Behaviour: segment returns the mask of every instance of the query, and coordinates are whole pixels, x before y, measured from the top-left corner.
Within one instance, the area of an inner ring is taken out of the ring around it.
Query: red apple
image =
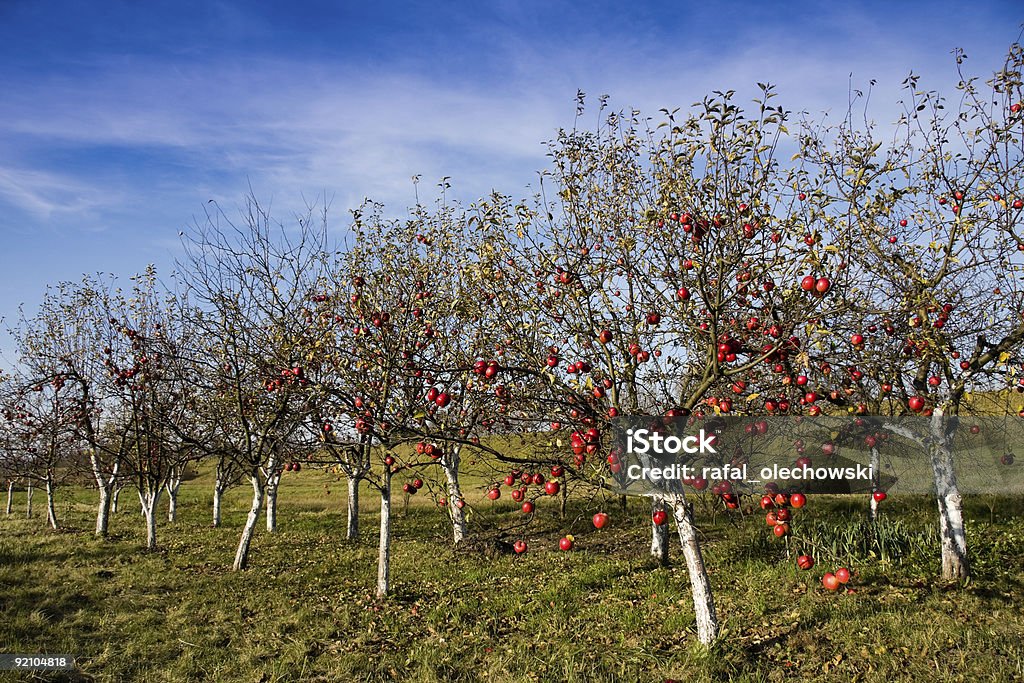
[[[545,493],[552,496],[558,494],[560,487],[559,482],[554,480],[550,480],[545,483],[544,486]]]
[[[559,546],[560,550],[564,551],[568,551],[572,549],[574,544],[572,537],[562,537],[559,542]]]
[[[521,554],[526,552],[528,548],[527,543],[523,540],[517,540],[513,546],[514,550],[517,554]]]
[[[850,577],[850,572],[846,567],[842,567],[837,569],[835,573],[835,577],[840,584],[845,584],[849,581]]]
[[[797,560],[798,567],[802,570],[809,570],[813,567],[815,563],[813,557],[806,555],[800,555]]]
[[[501,494],[500,489],[494,487],[487,490],[487,497],[491,500],[496,500],[500,498]]]
[[[659,526],[666,524],[667,519],[667,513],[663,510],[657,510],[653,513],[652,517],[653,523]]]
[[[790,505],[795,508],[802,508],[806,503],[806,496],[801,493],[795,493],[790,496]]]
[[[609,515],[603,512],[599,512],[594,515],[592,519],[592,522],[595,528],[600,529],[606,525],[609,520]]]
[[[880,502],[884,501],[887,497],[886,492],[879,490],[873,492],[872,497],[876,502]]]
[[[824,575],[822,579],[822,583],[825,588],[830,591],[834,591],[838,589],[840,583],[836,576],[830,572]]]

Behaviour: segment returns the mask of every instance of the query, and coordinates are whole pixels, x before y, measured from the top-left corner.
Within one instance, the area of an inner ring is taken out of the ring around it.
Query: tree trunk
[[[253,492],[252,502],[236,553],[232,569],[236,571],[243,569],[247,566],[250,546],[255,530],[263,503],[264,486],[258,472],[250,476]]]
[[[651,500],[652,517],[651,524],[651,530],[652,536],[650,553],[652,557],[656,558],[661,566],[668,566],[669,562],[669,527],[667,523],[660,525],[654,523],[653,518],[653,514],[659,510],[665,511],[665,502],[663,498],[659,496],[653,496]]]
[[[168,522],[172,523],[176,521],[176,511],[178,494],[183,474],[183,472],[180,468],[176,468],[171,477],[165,486],[168,497]]]
[[[123,487],[119,486],[115,486],[110,497],[110,508],[109,512],[115,514],[118,512],[119,498],[120,493]]]
[[[223,486],[222,481],[218,478],[215,482],[213,500],[213,521],[212,526],[218,529],[221,525],[221,510],[223,490]]]
[[[157,508],[163,488],[159,487],[154,490],[139,493],[140,502],[146,525],[146,546],[147,550],[156,550],[156,524]]]
[[[358,539],[360,535],[359,524],[359,491],[361,480],[361,476],[349,476],[347,482],[348,487],[347,504],[347,539],[353,541]]]
[[[55,506],[54,483],[51,475],[48,473],[45,483],[47,499],[47,520],[49,525],[55,530],[59,528],[56,515]]]
[[[266,489],[266,528],[268,532],[273,532],[276,530],[277,518],[277,500],[280,478],[280,474],[275,473],[268,478]]]
[[[34,487],[32,482],[29,482],[27,486],[26,516],[28,518],[32,517],[33,509],[32,511],[33,499]]]
[[[626,495],[619,495],[619,507],[622,512],[626,512],[628,504],[628,499]]]
[[[955,427],[937,411],[932,420],[932,442],[929,448],[939,513],[942,568],[942,578],[946,580],[963,580],[969,578],[970,574],[962,506],[962,498],[959,492],[953,457],[951,441]]]
[[[111,493],[109,488],[104,486],[99,486],[99,502],[98,506],[95,530],[95,535],[102,538],[107,536],[109,525],[109,520],[111,509]]]
[[[693,520],[692,504],[688,503],[682,495],[677,495],[670,501],[690,579],[696,622],[698,641],[709,647],[716,639],[719,627],[709,578],[702,556]]]
[[[384,597],[389,591],[391,527],[391,477],[390,468],[385,468],[381,490],[381,505],[377,585],[377,597]]]
[[[109,518],[112,511],[116,513],[118,495],[120,488],[116,483],[119,470],[119,463],[114,464],[110,475],[105,475],[102,469],[101,464],[93,450],[90,456],[90,462],[94,478],[100,494],[95,531],[96,536],[103,538],[107,536],[109,525]]]
[[[454,545],[458,545],[465,540],[467,533],[466,516],[463,508],[455,504],[463,498],[459,480],[460,448],[455,447],[443,457],[442,467],[446,476],[449,501],[448,510],[452,524]]]
[[[871,453],[870,465],[872,469],[873,476],[872,487],[872,492],[880,490],[880,461],[878,449],[873,447]],[[869,508],[869,521],[873,522],[877,520],[878,512],[878,503],[873,494],[870,499]]]
[[[13,504],[13,496],[14,482],[9,480],[8,483],[7,492],[6,515],[9,516],[12,514]]]

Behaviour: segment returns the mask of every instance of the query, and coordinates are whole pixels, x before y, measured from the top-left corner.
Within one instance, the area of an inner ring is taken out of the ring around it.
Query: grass
[[[1001,498],[968,499],[969,533],[977,576],[966,588],[937,583],[938,561],[931,501],[894,495],[882,505],[885,515],[885,557],[865,555],[864,499],[815,497],[799,515],[810,542],[853,556],[853,592],[827,594],[817,581],[833,564],[823,557],[812,572],[800,572],[786,556],[785,543],[769,536],[761,515],[704,517],[705,550],[725,634],[709,652],[696,645],[687,576],[675,545],[673,566],[657,568],[647,558],[646,501],[631,498],[626,512],[604,501],[613,523],[599,532],[588,523],[595,506],[571,499],[567,521],[558,520],[556,501],[541,501],[537,523],[519,531],[531,546],[527,554],[450,548],[446,519],[420,494],[404,511],[398,494],[391,597],[374,598],[377,499],[364,489],[362,542],[344,541],[344,486],[313,470],[286,477],[281,495],[277,533],[257,533],[249,570],[237,574],[228,570],[249,497],[246,487],[230,492],[225,502],[224,528],[212,529],[206,478],[182,484],[178,522],[160,524],[158,553],[142,553],[143,528],[136,501],[125,495],[106,542],[92,538],[92,494],[84,490],[63,490],[57,507],[66,527],[57,533],[46,529],[41,495],[33,519],[23,519],[24,497],[16,498],[16,514],[0,521],[0,652],[75,654],[80,670],[72,675],[0,675],[0,680],[188,681],[704,681],[907,680],[938,676],[951,681],[1004,681],[1024,678],[1024,501]],[[493,504],[474,493],[475,519],[520,516],[505,497]],[[559,553],[556,540],[567,530],[576,536],[576,550]]]

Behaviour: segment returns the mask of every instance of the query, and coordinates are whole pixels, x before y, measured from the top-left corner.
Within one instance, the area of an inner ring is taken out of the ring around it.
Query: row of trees
[[[1015,382],[1024,336],[1021,293],[1022,139],[1021,48],[1014,45],[1004,68],[983,84],[962,74],[954,101],[920,89],[916,77],[908,78],[904,113],[885,133],[849,115],[837,123],[793,119],[766,84],[751,110],[740,109],[731,93],[717,93],[687,112],[667,111],[656,128],[636,112],[608,112],[602,103],[596,128],[563,130],[550,145],[552,164],[532,202],[495,194],[466,208],[442,198],[392,221],[376,203],[360,206],[341,240],[332,239],[325,214],[310,210],[286,228],[251,199],[237,221],[215,207],[185,237],[185,255],[169,287],[150,268],[122,293],[112,278],[90,277],[50,289],[37,312],[15,326],[19,361],[4,378],[4,472],[46,485],[54,527],[53,490],[67,472],[87,470],[99,493],[96,534],[106,535],[112,493],[127,480],[138,492],[147,523],[149,547],[156,546],[155,510],[162,494],[174,498],[185,466],[203,459],[215,470],[214,525],[220,524],[220,499],[227,488],[247,479],[253,496],[233,564],[244,569],[261,515],[272,532],[282,469],[296,459],[338,468],[349,480],[347,536],[359,537],[358,497],[364,484],[381,497],[378,593],[388,592],[393,478],[410,472],[439,481],[455,544],[469,534],[459,467],[467,451],[510,469],[549,468],[561,485],[609,488],[620,474],[609,446],[610,421],[621,415],[924,415],[932,418],[926,431],[890,426],[927,447],[935,479],[946,579],[969,575],[961,499],[952,462],[951,417],[967,409],[966,395]],[[689,573],[701,642],[713,641],[719,629],[690,495],[679,489],[652,498],[652,508],[673,516]],[[651,553],[668,562],[667,526],[651,523]],[[530,449],[503,449],[492,436],[530,434]]]

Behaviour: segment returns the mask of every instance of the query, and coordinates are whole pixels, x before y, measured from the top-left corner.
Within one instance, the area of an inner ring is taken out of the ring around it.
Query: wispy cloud
[[[687,107],[714,90],[737,89],[741,105],[754,95],[757,81],[776,84],[779,104],[794,110],[845,112],[848,90],[876,79],[870,115],[882,123],[895,119],[901,82],[911,68],[923,75],[926,84],[948,90],[956,83],[950,48],[967,47],[970,69],[983,74],[999,66],[1001,53],[1016,36],[1008,6],[979,7],[949,22],[955,4],[819,6],[810,14],[747,2],[721,6],[639,3],[629,11],[599,1],[583,16],[569,3],[504,3],[472,13],[420,7],[416,17],[392,18],[365,6],[312,32],[309,50],[274,41],[276,20],[241,4],[221,2],[206,23],[173,26],[173,39],[147,52],[143,46],[160,38],[148,22],[141,38],[123,50],[96,47],[63,55],[67,68],[42,70],[23,60],[0,75],[0,146],[5,149],[0,185],[0,219],[0,235],[60,230],[64,240],[30,271],[43,282],[58,272],[124,265],[123,272],[134,272],[149,261],[172,260],[179,232],[210,198],[230,211],[251,185],[260,200],[272,200],[282,219],[318,194],[333,200],[335,218],[368,195],[399,211],[413,201],[412,174],[422,174],[421,197],[431,198],[439,178],[450,176],[458,197],[468,200],[496,189],[519,195],[546,164],[543,142],[573,123],[575,90],[611,95],[612,108],[635,107],[655,117],[659,108]],[[309,24],[292,22],[291,38],[302,37]],[[334,39],[336,26],[349,26],[344,38]],[[581,125],[594,123],[592,107]],[[223,48],[205,45],[224,37]],[[16,266],[29,272],[25,256]],[[417,25],[435,15],[435,25]],[[212,36],[209,26],[227,27]]]
[[[0,166],[0,197],[38,219],[45,220],[52,218],[55,214],[76,215],[88,214],[105,205],[112,206],[124,198],[108,195],[104,197],[102,188],[74,176],[41,170]]]

